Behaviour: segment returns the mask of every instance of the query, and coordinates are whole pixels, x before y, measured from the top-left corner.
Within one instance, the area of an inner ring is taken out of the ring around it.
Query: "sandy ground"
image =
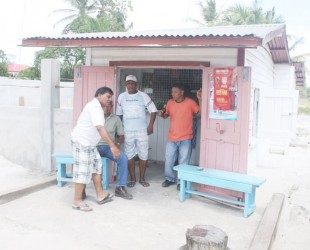
[[[185,235],[186,229],[200,224],[217,226],[228,234],[228,245],[230,249],[239,250],[244,250],[248,249],[266,207],[273,193],[285,193],[285,199],[275,241],[272,248],[278,250],[292,250],[309,249],[310,239],[310,148],[307,144],[310,119],[307,117],[301,120],[300,126],[305,128],[303,135],[300,139],[303,146],[291,147],[287,155],[270,154],[264,163],[253,170],[251,174],[267,178],[267,182],[258,189],[256,201],[257,209],[249,218],[243,218],[243,210],[195,196],[181,204],[178,199],[178,193],[175,186],[165,189],[161,188],[163,172],[163,166],[152,163],[146,172],[151,184],[151,188],[144,188],[138,184],[129,191],[135,196],[131,202],[115,197],[113,202],[100,206],[94,202],[94,190],[91,184],[87,189],[88,197],[87,201],[95,210],[90,213],[82,213],[71,209],[71,204],[73,193],[73,185],[69,184],[62,188],[55,186],[48,188],[0,206],[0,250],[41,249],[89,249],[93,250],[106,249],[139,249],[162,250],[177,249],[186,243]],[[42,173],[28,171],[20,166],[12,164],[4,158],[0,156],[0,191],[43,177]],[[111,184],[108,191],[113,192],[115,186]]]

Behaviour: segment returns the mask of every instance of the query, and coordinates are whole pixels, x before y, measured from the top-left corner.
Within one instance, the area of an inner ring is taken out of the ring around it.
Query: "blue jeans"
[[[117,163],[117,182],[116,186],[118,187],[122,186],[126,186],[127,182],[128,174],[128,159],[124,152],[120,151],[120,157],[116,159],[114,158],[109,146],[107,145],[101,145],[97,147],[100,155],[101,157],[105,157]]]
[[[190,160],[192,149],[191,144],[191,140],[186,140],[178,142],[173,142],[168,140],[166,147],[165,162],[165,179],[174,182],[176,181],[176,176],[175,176],[173,168],[176,160],[178,158],[179,165],[180,164],[188,164]]]

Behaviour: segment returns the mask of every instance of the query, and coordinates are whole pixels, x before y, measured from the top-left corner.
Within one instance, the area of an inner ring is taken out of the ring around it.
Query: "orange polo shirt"
[[[168,140],[175,142],[186,140],[191,140],[193,136],[193,115],[199,111],[199,107],[195,101],[191,99],[186,97],[184,101],[178,103],[172,99],[168,100],[166,107],[166,111],[170,117],[170,128],[168,132]]]

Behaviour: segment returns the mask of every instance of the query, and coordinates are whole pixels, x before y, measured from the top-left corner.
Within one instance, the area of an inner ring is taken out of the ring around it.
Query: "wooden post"
[[[220,229],[211,225],[197,225],[192,228],[193,229],[188,229],[186,233],[187,249],[190,250],[223,250],[227,249],[227,247],[228,237],[226,233]]]

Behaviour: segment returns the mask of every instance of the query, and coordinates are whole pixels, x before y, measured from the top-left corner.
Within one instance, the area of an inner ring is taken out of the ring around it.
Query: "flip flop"
[[[147,182],[145,181],[141,181],[140,179],[139,183],[144,187],[148,187],[151,185]]]
[[[78,205],[74,204],[72,205],[72,209],[80,211],[87,212],[93,211],[94,210],[90,207],[89,206],[89,205],[85,203],[81,203]]]
[[[111,202],[114,195],[109,193],[106,195],[106,197],[99,201],[96,202],[100,205],[104,204],[108,202]]]
[[[137,181],[130,181],[127,183],[127,187],[131,188],[135,186],[136,182]]]

